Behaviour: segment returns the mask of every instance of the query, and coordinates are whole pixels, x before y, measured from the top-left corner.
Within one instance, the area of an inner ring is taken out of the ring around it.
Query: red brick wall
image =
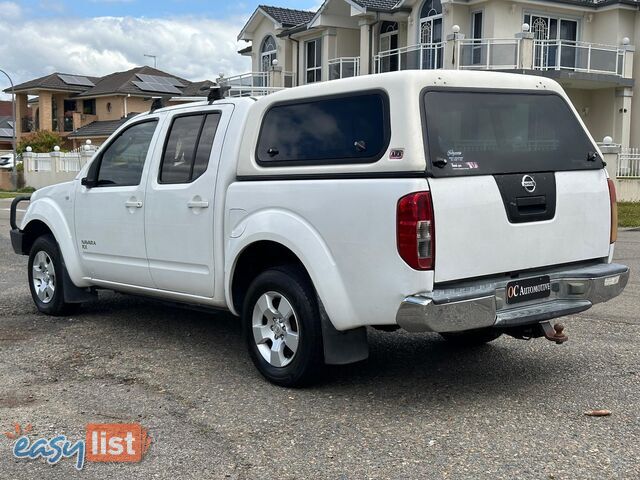
[[[11,116],[12,114],[12,102],[10,101],[0,101],[0,116]]]

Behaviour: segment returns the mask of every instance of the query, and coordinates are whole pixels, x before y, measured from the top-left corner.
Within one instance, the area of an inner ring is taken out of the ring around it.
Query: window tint
[[[158,122],[154,120],[136,124],[123,131],[107,148],[101,156],[98,175],[98,186],[122,186],[139,185],[142,172],[151,141]]]
[[[220,113],[205,114],[184,116],[175,118],[171,127],[163,156],[159,177],[159,183],[187,183],[193,181],[206,171],[212,147],[220,117]]]
[[[565,101],[557,95],[521,93],[457,92],[432,91],[425,94],[424,100],[427,140],[427,152],[433,167],[433,176],[469,175],[574,170],[603,168],[602,160],[595,155],[595,148]]]
[[[266,113],[263,122],[257,149],[257,161],[267,165],[290,164],[352,163],[377,161],[388,146],[390,132],[387,99],[380,93],[369,93],[358,95],[337,97],[301,103],[286,104],[273,107]]]

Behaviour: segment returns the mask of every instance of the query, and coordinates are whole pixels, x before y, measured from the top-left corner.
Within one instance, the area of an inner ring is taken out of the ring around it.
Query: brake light
[[[434,268],[435,260],[435,228],[432,201],[430,192],[415,192],[403,197],[398,201],[397,210],[397,247],[400,256],[409,266],[417,270],[429,270]]]
[[[618,215],[617,198],[615,186],[613,179],[608,179],[608,183],[610,203],[611,214],[610,237],[610,244],[615,243],[617,239],[618,221]]]

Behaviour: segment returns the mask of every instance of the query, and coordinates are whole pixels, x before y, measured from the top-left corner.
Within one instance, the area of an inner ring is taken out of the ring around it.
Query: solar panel
[[[69,85],[88,86],[96,86],[93,82],[86,77],[82,76],[66,75],[59,74],[58,77],[65,83]]]
[[[142,82],[149,83],[156,83],[174,86],[175,87],[182,87],[186,86],[178,80],[172,77],[161,76],[142,74],[135,74]]]
[[[166,93],[179,94],[183,93],[179,89],[171,85],[167,84],[155,83],[139,81],[133,81],[132,83],[142,90],[144,91]]]

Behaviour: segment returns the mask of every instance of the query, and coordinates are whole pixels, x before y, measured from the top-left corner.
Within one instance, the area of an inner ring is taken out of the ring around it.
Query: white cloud
[[[236,52],[246,45],[235,40],[245,20],[240,18],[223,21],[188,17],[165,19],[118,17],[102,17],[83,19],[58,17],[47,20],[19,19],[19,6],[16,18],[12,21],[4,14],[0,19],[0,38],[5,39],[0,44],[0,67],[8,71],[17,84],[55,71],[99,76],[151,63],[143,54],[157,55],[158,68],[190,80],[215,79],[220,71],[228,76],[250,70],[250,62]]]
[[[8,1],[0,1],[0,11],[2,14],[3,21],[8,20],[14,20],[22,16],[22,9],[17,3]]]

